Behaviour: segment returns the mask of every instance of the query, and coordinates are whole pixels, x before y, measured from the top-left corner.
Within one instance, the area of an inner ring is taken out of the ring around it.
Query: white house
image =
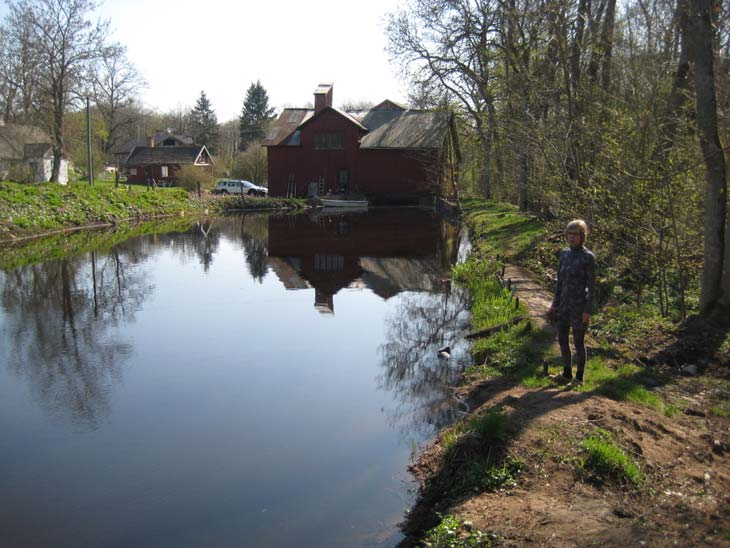
[[[50,180],[53,166],[53,151],[50,137],[42,130],[36,127],[25,125],[6,123],[0,117],[0,180],[9,179],[21,182],[46,182]],[[59,183],[64,184],[68,183],[68,160],[63,157],[59,174]]]

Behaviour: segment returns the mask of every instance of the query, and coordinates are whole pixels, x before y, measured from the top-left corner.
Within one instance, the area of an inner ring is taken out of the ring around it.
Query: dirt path
[[[622,548],[635,547],[730,547],[730,419],[707,412],[713,404],[730,398],[730,384],[707,378],[676,378],[671,385],[655,388],[682,410],[673,417],[634,403],[609,399],[594,391],[576,391],[557,385],[534,389],[514,384],[501,377],[462,387],[458,395],[470,404],[473,413],[498,408],[507,414],[511,430],[509,441],[498,451],[524,463],[517,486],[453,499],[444,498],[443,493],[459,474],[460,463],[445,460],[441,438],[424,451],[412,470],[426,488],[403,530],[412,535],[402,546],[418,545],[415,540],[442,515],[451,514],[476,529],[493,533],[496,547],[538,547],[571,548],[594,546]],[[639,488],[607,484],[597,487],[581,477],[578,465],[581,455],[580,440],[599,427],[610,432],[619,445],[637,461],[646,479]],[[511,278],[518,297],[526,304],[532,318],[541,329],[552,330],[546,319],[552,297],[529,272],[516,266],[506,266],[504,278]]]
[[[552,295],[546,291],[531,272],[519,266],[508,264],[505,268],[504,278],[511,280],[512,285],[517,289],[515,294],[526,306],[530,316],[535,322],[538,328],[547,331],[554,332],[554,328],[548,323],[547,315],[552,302]]]

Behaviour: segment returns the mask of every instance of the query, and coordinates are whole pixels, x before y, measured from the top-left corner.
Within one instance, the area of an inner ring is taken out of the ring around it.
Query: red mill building
[[[332,106],[332,84],[321,84],[314,92],[314,109],[287,108],[283,111],[262,142],[268,149],[269,191],[271,196],[291,196],[304,197],[342,190],[346,192],[358,191],[366,195],[372,203],[423,203],[448,193],[456,180],[460,157],[453,113],[445,111],[428,111],[409,109],[387,100],[368,110],[345,112]]]

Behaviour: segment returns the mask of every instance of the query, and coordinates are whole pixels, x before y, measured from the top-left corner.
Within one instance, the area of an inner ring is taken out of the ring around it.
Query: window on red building
[[[344,149],[344,141],[342,133],[316,133],[314,136],[314,150],[321,150]]]

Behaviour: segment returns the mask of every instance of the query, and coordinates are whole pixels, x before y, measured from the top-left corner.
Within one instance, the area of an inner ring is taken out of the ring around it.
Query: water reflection
[[[73,422],[93,428],[99,419],[108,413],[111,386],[120,376],[120,364],[129,353],[132,345],[128,342],[116,339],[108,333],[108,327],[123,321],[131,321],[153,288],[146,280],[140,265],[146,258],[146,253],[133,241],[128,241],[103,255],[94,251],[86,255],[23,267],[8,273],[0,273],[1,300],[3,308],[8,312],[2,336],[7,346],[8,365],[18,375],[28,377],[40,403],[58,412],[67,413]]]
[[[311,287],[315,289],[315,307],[322,312],[334,313],[334,297],[342,288],[355,287],[368,288],[386,300],[403,291],[440,291],[438,285],[455,259],[457,251],[456,241],[457,227],[446,223],[434,213],[413,209],[381,209],[359,214],[329,214],[325,211],[314,212],[308,215],[270,217],[269,222],[269,264],[287,289],[302,289]]]
[[[387,319],[386,340],[379,349],[382,359],[383,372],[379,379],[381,387],[393,393],[399,404],[390,412],[392,424],[412,436],[418,432],[423,439],[434,431],[454,422],[462,411],[459,402],[452,397],[451,388],[460,374],[469,363],[468,345],[464,342],[463,333],[468,327],[467,299],[463,291],[457,288],[440,294],[414,293],[403,295],[396,309]],[[438,358],[437,350],[447,346],[450,350],[450,359]]]
[[[194,221],[184,230],[135,237],[113,247],[0,273],[0,362],[7,361],[12,375],[0,367],[0,465],[6,472],[2,492],[15,504],[0,509],[0,545],[45,546],[228,546],[244,538],[246,546],[393,546],[400,538],[396,524],[410,501],[405,480],[409,438],[423,439],[459,412],[448,387],[461,370],[466,352],[458,336],[465,320],[465,296],[449,284],[449,270],[459,251],[457,229],[430,212],[404,209],[372,211],[364,215],[246,215]],[[26,383],[54,420],[48,420],[26,396]],[[452,360],[437,360],[436,349],[444,344],[452,347]],[[55,501],[39,507],[37,500]]]
[[[451,423],[460,412],[459,404],[451,395],[450,388],[468,362],[468,349],[462,338],[468,322],[467,304],[464,292],[450,285],[450,270],[469,241],[460,238],[458,227],[429,212],[405,209],[373,210],[365,214],[327,214],[326,210],[305,216],[273,217],[269,220],[269,264],[287,289],[315,288],[315,308],[323,313],[335,313],[334,296],[343,288],[367,288],[386,300],[399,295],[394,311],[386,318],[386,340],[380,347],[382,373],[378,378],[379,387],[393,394],[398,405],[387,411],[392,425],[411,435],[418,431],[418,437],[425,437],[438,428]],[[451,347],[451,360],[438,360],[437,349],[444,346]]]

